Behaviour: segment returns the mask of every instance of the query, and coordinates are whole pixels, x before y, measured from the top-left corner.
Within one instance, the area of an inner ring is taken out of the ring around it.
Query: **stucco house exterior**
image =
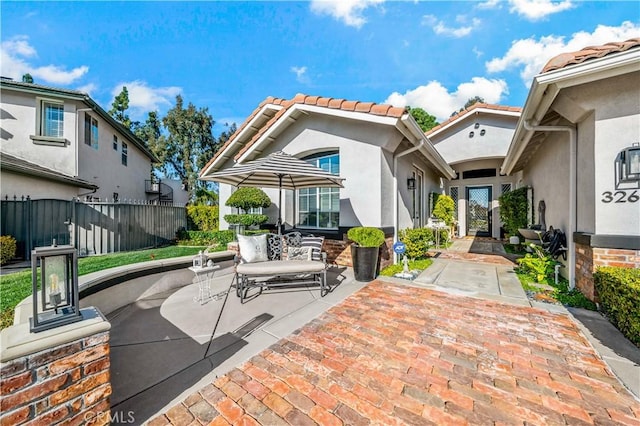
[[[516,181],[515,177],[502,175],[499,169],[507,153],[513,133],[520,115],[521,108],[481,103],[477,103],[455,115],[426,133],[428,138],[445,160],[457,172],[454,179],[444,181],[444,190],[456,202],[457,232],[458,236],[486,236],[496,238],[502,238],[498,198],[505,192],[515,188]]]
[[[640,37],[623,42],[616,42],[559,55],[551,60],[534,79],[501,169],[502,174],[515,176],[519,186],[526,185],[534,188],[535,203],[544,199],[546,206],[546,223],[564,231],[568,240],[568,258],[563,273],[588,297],[595,299],[592,274],[596,266],[607,265],[640,268]]]
[[[207,180],[207,174],[278,151],[282,151],[333,172],[345,179],[343,189],[284,191],[282,213],[285,229],[298,229],[325,236],[325,247],[331,259],[343,264],[350,264],[345,235],[349,228],[360,225],[381,228],[386,232],[388,249],[396,238],[398,230],[424,225],[429,217],[428,196],[431,192],[442,192],[442,181],[455,177],[455,172],[435,149],[406,109],[372,103],[304,95],[300,94],[289,100],[269,97],[261,103],[201,171],[200,179]],[[235,188],[221,183],[219,189],[220,211],[220,229],[226,229],[225,215],[233,212],[224,204]],[[270,216],[270,223],[276,223],[278,190],[266,189],[274,204],[263,212]],[[407,182],[409,178],[415,178],[415,189],[409,189]],[[391,259],[390,251],[386,259]]]
[[[109,201],[139,200],[154,201],[164,194],[163,201],[176,201],[173,196],[169,200],[165,195],[170,192],[179,198],[182,191],[151,185],[150,178],[152,163],[157,160],[148,148],[129,130],[116,121],[102,108],[86,94],[78,91],[19,82],[4,78],[0,80],[1,100],[1,136],[0,140],[1,166],[1,196],[29,196],[33,199],[43,198]]]

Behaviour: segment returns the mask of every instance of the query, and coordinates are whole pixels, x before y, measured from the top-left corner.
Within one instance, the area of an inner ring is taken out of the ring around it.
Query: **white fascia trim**
[[[260,110],[247,124],[242,130],[225,149],[225,151],[218,155],[212,164],[201,174],[203,178],[224,159],[232,158],[237,148],[240,148],[239,144],[244,140],[248,133],[252,132],[255,133],[252,129],[255,122],[262,117],[267,110],[272,110],[279,111],[284,108],[282,105],[266,104]]]
[[[446,177],[448,176],[451,179],[455,178],[456,174],[455,170],[449,166],[447,162],[435,148],[433,144],[427,136],[423,132],[413,117],[409,114],[404,114],[399,120],[407,129],[416,141],[425,140],[426,142],[419,151]]]
[[[387,125],[395,125],[397,119],[389,116],[378,116],[374,114],[321,107],[313,105],[299,104],[295,104],[290,107],[288,111],[284,114],[238,159],[238,163],[244,162],[253,152],[267,141],[271,139],[274,132],[285,128],[291,125],[296,120],[290,119],[294,113],[298,112],[309,113],[309,112],[348,119],[353,119],[373,123]]]
[[[608,55],[602,58],[590,60],[583,63],[537,75],[534,80],[506,156],[501,168],[501,174],[510,175],[520,157],[535,132],[524,128],[524,121],[529,121],[537,124],[542,120],[561,89],[635,72],[640,71],[640,48],[632,50]]]
[[[450,122],[444,126],[429,134],[430,137],[437,135],[452,127],[457,125],[462,122],[466,120],[476,113],[483,113],[487,114],[507,116],[512,117],[520,117],[521,112],[499,110],[488,108],[482,107],[471,110],[455,120]]]

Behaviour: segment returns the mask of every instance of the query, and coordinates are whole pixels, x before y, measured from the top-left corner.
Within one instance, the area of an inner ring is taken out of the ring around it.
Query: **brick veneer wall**
[[[89,423],[98,425],[109,423],[111,385],[109,381],[110,360],[109,355],[109,332],[100,333],[0,364],[0,425],[17,425],[27,422],[31,424],[66,424],[73,425]]]
[[[598,296],[594,286],[594,281],[593,274],[598,266],[611,266],[629,268],[640,268],[640,250],[635,250],[603,248],[592,247],[588,245],[576,243],[576,285],[584,295],[594,302],[598,302]]]
[[[323,249],[327,254],[327,263],[343,266],[352,267],[351,251],[350,248],[351,243],[344,235],[342,240],[330,239],[325,239],[323,245]],[[382,269],[392,264],[393,264],[393,253],[392,249],[393,245],[393,236],[388,236],[380,250],[380,269]],[[227,245],[227,249],[236,253],[239,253],[238,242],[232,242]]]

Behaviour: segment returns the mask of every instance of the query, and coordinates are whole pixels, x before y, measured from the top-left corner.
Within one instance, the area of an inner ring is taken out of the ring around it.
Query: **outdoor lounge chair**
[[[321,251],[323,237],[305,236],[298,232],[281,235],[271,233],[250,237],[239,236],[240,253],[235,257],[235,275],[236,293],[243,304],[246,299],[250,289],[258,288],[260,293],[265,289],[306,285],[316,285],[320,287],[320,294],[322,298],[330,291],[326,281],[326,253]],[[257,248],[257,252],[264,251],[264,253],[252,253]],[[293,258],[294,251],[298,257]],[[303,249],[308,246],[307,252]]]

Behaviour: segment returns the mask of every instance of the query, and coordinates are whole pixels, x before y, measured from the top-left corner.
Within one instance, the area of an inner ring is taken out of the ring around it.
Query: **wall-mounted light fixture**
[[[408,190],[415,190],[416,185],[416,181],[415,177],[409,177],[407,180],[407,186]]]
[[[633,143],[632,146],[623,149],[618,155],[615,162],[616,164],[616,182],[615,180],[616,189],[635,189],[640,188],[640,143]]]

